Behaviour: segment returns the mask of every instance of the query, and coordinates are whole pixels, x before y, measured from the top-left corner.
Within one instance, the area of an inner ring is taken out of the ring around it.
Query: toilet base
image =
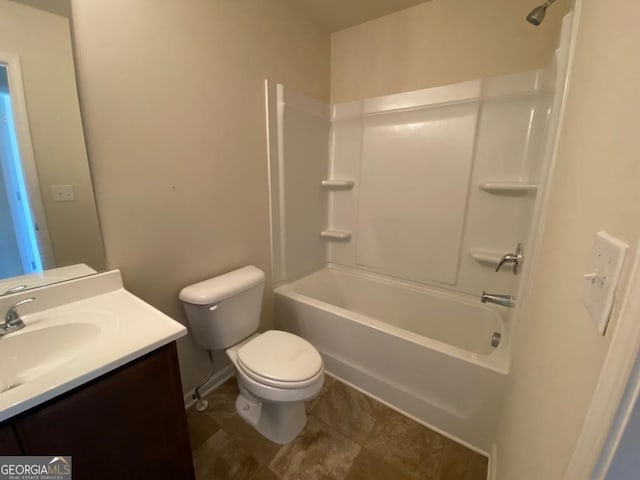
[[[304,402],[285,402],[281,403],[263,402],[242,393],[236,398],[236,410],[241,418],[243,419],[265,437],[275,443],[280,444],[287,444],[294,440],[303,429],[306,424],[307,419]]]

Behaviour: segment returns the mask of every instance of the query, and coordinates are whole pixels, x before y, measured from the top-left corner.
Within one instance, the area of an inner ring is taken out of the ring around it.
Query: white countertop
[[[14,384],[20,384],[0,394],[0,420],[1,422],[98,377],[187,334],[186,328],[124,289],[119,270],[108,272],[15,294],[0,298],[0,313],[4,313],[13,304],[21,299],[35,297],[35,301],[20,307],[19,311],[26,325],[23,329],[0,338],[0,391]],[[67,341],[71,347],[60,346]],[[43,364],[39,358],[46,358]]]
[[[23,286],[30,289],[68,280],[98,273],[97,271],[85,264],[77,264],[46,270],[41,272],[17,276],[0,280],[0,295],[12,288]]]

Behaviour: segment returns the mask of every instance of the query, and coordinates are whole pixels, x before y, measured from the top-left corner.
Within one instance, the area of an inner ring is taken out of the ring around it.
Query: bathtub
[[[491,451],[499,401],[502,395],[509,366],[508,356],[510,335],[505,320],[504,308],[487,306],[468,296],[415,285],[348,268],[329,266],[296,281],[277,287],[274,292],[276,327],[297,334],[310,341],[322,354],[327,371],[440,432],[484,453]],[[494,348],[490,342],[495,333],[501,334],[500,344]]]

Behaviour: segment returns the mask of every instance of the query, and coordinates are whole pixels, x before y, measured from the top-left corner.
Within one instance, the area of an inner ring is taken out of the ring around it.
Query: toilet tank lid
[[[265,278],[264,272],[255,266],[246,266],[241,268],[213,278],[188,286],[182,289],[179,295],[180,300],[189,303],[197,305],[205,305],[217,303],[227,298],[264,282]]]

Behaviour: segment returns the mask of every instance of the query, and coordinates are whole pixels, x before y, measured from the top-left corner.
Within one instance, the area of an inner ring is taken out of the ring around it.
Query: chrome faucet
[[[499,262],[497,266],[495,271],[498,272],[502,266],[506,263],[512,263],[513,265],[512,271],[515,276],[518,272],[519,265],[522,261],[523,257],[522,250],[522,244],[518,242],[514,253],[508,253],[503,256]]]
[[[29,303],[35,300],[35,296],[31,298],[27,298],[17,302],[10,307],[6,313],[5,318],[4,324],[0,324],[0,336],[6,335],[6,334],[17,331],[25,327],[23,320],[21,319],[17,310],[18,307],[27,303]]]
[[[2,294],[4,295],[9,295],[7,294],[17,293],[28,288],[29,287],[25,284],[21,285],[18,285],[11,288],[7,290]]]
[[[515,307],[515,302],[512,296],[508,295],[492,294],[488,294],[487,292],[483,291],[480,299],[482,303],[491,303],[496,304],[507,307]]]

